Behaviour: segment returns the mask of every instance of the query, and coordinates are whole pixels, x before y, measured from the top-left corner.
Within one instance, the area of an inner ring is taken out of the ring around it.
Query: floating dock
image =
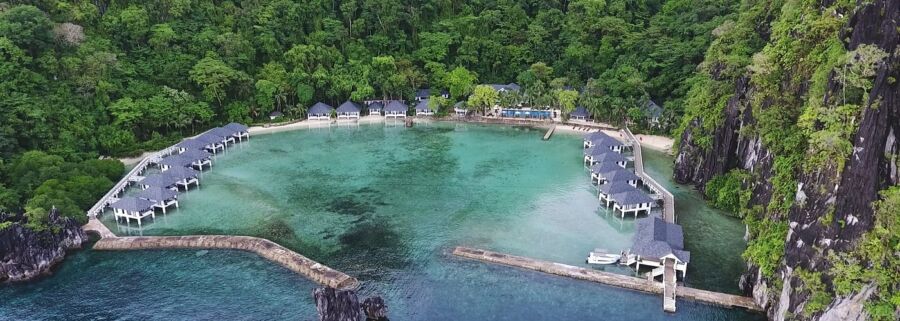
[[[646,279],[613,273],[578,267],[565,264],[512,255],[465,247],[456,247],[451,253],[456,256],[484,262],[493,263],[530,270],[566,277],[589,281],[627,289],[656,294],[666,294],[670,291],[672,298],[672,311],[674,311],[674,303],[675,289],[674,284],[668,290],[661,283]],[[684,287],[680,287],[676,290],[680,296],[688,299],[730,308],[736,307],[759,312],[763,311],[751,298]],[[674,283],[674,273],[671,281]]]
[[[215,235],[117,237],[97,219],[90,219],[88,224],[83,227],[85,231],[93,232],[100,235],[101,239],[95,243],[93,250],[135,250],[158,249],[216,249],[239,250],[252,252],[264,258],[277,263],[313,281],[322,285],[340,289],[356,289],[359,285],[358,280],[348,275],[324,265],[288,249],[274,242],[261,238],[245,236]]]
[[[551,126],[543,137],[543,140],[549,140],[556,128],[556,125],[552,125],[554,126]]]

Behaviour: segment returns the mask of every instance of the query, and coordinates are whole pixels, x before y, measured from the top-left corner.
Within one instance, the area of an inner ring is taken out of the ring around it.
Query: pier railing
[[[112,202],[117,199],[116,196],[126,187],[127,187],[132,178],[143,172],[150,164],[157,162],[164,156],[171,154],[176,148],[174,145],[154,153],[144,158],[122,178],[101,198],[87,211],[87,215],[92,218],[103,212],[104,209]]]
[[[655,192],[661,196],[664,204],[663,213],[663,218],[666,222],[675,223],[675,219],[674,198],[672,194],[659,183],[644,171],[641,145],[640,142],[627,127],[623,131],[632,143],[633,148],[635,172],[642,180],[646,184]]]

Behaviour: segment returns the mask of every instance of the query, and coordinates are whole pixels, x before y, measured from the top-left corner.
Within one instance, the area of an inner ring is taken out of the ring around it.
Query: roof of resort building
[[[163,173],[178,180],[182,179],[191,178],[195,178],[199,177],[199,172],[193,169],[185,167],[173,167],[163,172]]]
[[[431,89],[427,88],[421,88],[423,89],[418,89],[416,93],[416,98],[427,98],[436,93],[433,93]],[[445,90],[441,90],[439,95],[444,96],[449,95],[449,92]]]
[[[423,99],[415,106],[415,110],[418,112],[427,112],[432,110],[432,109],[429,105],[430,100],[428,99]]]
[[[162,158],[159,162],[159,164],[177,168],[182,167],[190,166],[197,159],[191,159],[193,158],[186,157],[181,154],[176,154],[178,155],[173,155]]]
[[[178,193],[170,189],[155,186],[151,186],[144,190],[143,190],[136,194],[136,197],[156,202],[165,201],[175,198]]]
[[[212,134],[223,138],[223,139],[233,135],[238,132],[237,131],[229,129],[222,127],[215,127],[217,128],[210,129],[207,133]]]
[[[282,112],[276,111],[274,111],[269,114],[269,117],[273,119],[279,117],[283,116],[284,114]]]
[[[222,127],[231,130],[235,132],[248,132],[249,128],[245,125],[238,123],[232,122]]]
[[[607,195],[623,193],[624,192],[637,191],[637,189],[625,182],[621,181],[617,181],[613,182],[609,182],[598,186],[599,191],[604,194]]]
[[[325,114],[330,114],[332,110],[334,110],[335,109],[331,106],[327,104],[321,102],[317,102],[317,103],[310,107],[308,111],[308,114],[320,115]]]
[[[155,174],[147,176],[139,182],[140,185],[153,186],[167,188],[175,185],[180,179],[168,174],[164,173]]]
[[[602,163],[607,162],[614,163],[623,162],[627,162],[626,158],[620,154],[612,151],[607,152],[591,154],[592,157],[595,162],[600,162]],[[602,150],[602,146],[600,149]]]
[[[593,141],[601,139],[611,139],[613,138],[601,131],[599,131],[590,133],[584,135],[584,140],[591,141]]]
[[[592,147],[591,147],[584,150],[583,153],[585,155],[598,155],[608,153],[617,153],[611,149],[612,145],[605,141],[595,143]]]
[[[408,106],[400,101],[394,100],[387,104],[384,108],[385,111],[390,111],[405,112],[408,110]]]
[[[225,138],[225,137],[214,133],[208,132],[207,132],[195,137],[196,140],[207,143],[208,145],[211,144],[218,144],[222,142]]]
[[[121,198],[115,202],[109,205],[113,208],[123,210],[130,212],[143,212],[152,209],[154,203],[145,199],[136,198],[136,197],[127,196]]]
[[[661,219],[656,217],[650,217],[636,220],[636,229],[634,235],[634,242],[631,252],[638,255],[655,258],[661,258],[668,255],[673,255],[683,262],[688,263],[690,260],[690,251],[684,251],[683,242],[683,231],[681,226],[673,223],[668,223]]]
[[[206,146],[210,144],[204,140],[200,140],[192,138],[190,139],[186,139],[180,142],[175,145],[176,147],[183,148],[187,150],[197,150],[206,148]]]
[[[646,193],[642,191],[635,188],[630,189],[632,190],[627,190],[616,193],[612,193],[610,197],[617,203],[620,205],[631,205],[647,203],[652,203],[653,201]]]
[[[650,117],[653,118],[657,118],[661,116],[663,112],[663,108],[655,103],[654,101],[650,100],[648,100],[646,105],[645,108],[645,114]]]
[[[212,157],[212,154],[203,150],[197,149],[189,149],[184,152],[177,155],[195,161],[208,159]]]
[[[366,107],[370,110],[379,110],[383,109],[384,105],[383,103],[379,101],[376,101],[371,103]]]
[[[640,179],[639,177],[629,170],[621,168],[618,169],[602,173],[601,172],[601,176],[609,182],[626,181],[635,181]]]
[[[623,168],[614,162],[601,162],[596,164],[592,165],[590,169],[592,173],[605,173],[620,169],[624,169]]]
[[[582,106],[577,106],[574,111],[573,110],[570,114],[571,117],[587,117],[590,115],[589,114],[586,108]]]
[[[507,84],[489,84],[494,90],[499,91],[519,91],[521,88],[518,84],[514,83],[511,83]]]
[[[336,110],[339,113],[356,113],[360,112],[361,108],[355,103],[352,102],[348,100],[341,104]]]

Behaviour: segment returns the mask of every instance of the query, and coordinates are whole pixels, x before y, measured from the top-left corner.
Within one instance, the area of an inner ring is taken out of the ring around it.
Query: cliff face
[[[0,216],[0,222],[12,222],[9,226],[0,231],[0,283],[9,282],[27,281],[48,273],[55,264],[63,260],[67,250],[80,248],[87,239],[86,235],[74,220],[67,218],[61,218],[55,210],[51,211],[47,230],[36,232],[24,226],[24,219]]]
[[[826,106],[842,93],[840,72],[834,71],[827,74],[827,84],[822,97],[808,97],[813,76],[789,69],[783,79],[800,77],[799,86],[790,86],[785,79],[777,85],[785,96],[797,98],[794,105],[759,95],[760,90],[751,79],[756,75],[750,71],[733,81],[734,91],[721,111],[721,120],[712,131],[701,129],[701,117],[690,118],[681,135],[680,149],[676,156],[674,178],[679,183],[692,184],[701,190],[715,176],[737,169],[754,173],[744,185],[753,192],[747,208],[758,206],[769,220],[789,224],[782,258],[773,276],[764,276],[759,267],[748,261],[748,271],[741,280],[741,287],[768,311],[770,319],[854,320],[867,318],[863,304],[873,291],[869,286],[850,295],[835,298],[824,309],[812,314],[804,314],[803,310],[810,300],[808,292],[796,290],[803,286],[795,271],[799,269],[815,272],[827,271],[831,263],[826,253],[849,251],[862,235],[872,229],[874,218],[872,202],[878,199],[879,191],[900,183],[900,139],[900,103],[898,41],[898,22],[900,18],[900,0],[876,0],[869,3],[861,2],[843,14],[850,15],[837,35],[847,52],[852,52],[865,45],[874,45],[887,55],[874,71],[870,89],[861,101],[859,114],[848,123],[855,128],[846,140],[852,151],[842,159],[832,159],[820,166],[794,169],[796,187],[786,210],[773,210],[773,181],[777,175],[775,168],[777,154],[761,138],[767,133],[745,128],[759,128],[760,113],[772,108],[805,108],[807,101],[819,99]],[[822,15],[843,15],[828,8],[833,1],[822,1],[818,9]],[[812,128],[825,130],[821,120]],[[823,275],[826,285],[835,276]],[[710,142],[701,145],[701,135]],[[807,158],[802,158],[801,163],[812,162]],[[811,155],[807,149],[803,156]]]

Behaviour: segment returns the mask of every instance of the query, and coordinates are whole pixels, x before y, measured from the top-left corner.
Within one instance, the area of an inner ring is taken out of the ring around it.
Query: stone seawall
[[[320,284],[340,289],[354,289],[358,287],[359,283],[356,279],[319,263],[266,239],[246,236],[211,235],[202,235],[198,236],[157,236],[135,237],[104,237],[95,243],[93,250],[134,250],[157,249],[219,249],[240,250],[252,252],[264,258],[277,263]]]
[[[656,294],[663,294],[663,287],[662,283],[630,276],[584,268],[553,262],[464,247],[457,247],[453,250],[452,255],[480,261],[499,264],[583,280],[639,291]],[[683,287],[677,287],[677,296],[697,301],[727,307],[739,307],[755,311],[762,311],[760,307],[755,304],[752,298],[708,291]]]

